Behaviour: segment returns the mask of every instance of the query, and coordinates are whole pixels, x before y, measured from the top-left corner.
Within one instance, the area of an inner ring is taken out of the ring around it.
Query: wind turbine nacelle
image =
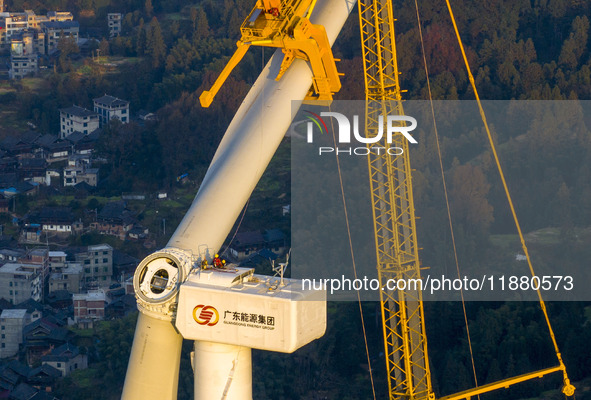
[[[213,342],[281,352],[290,353],[310,342],[324,335],[326,328],[326,295],[325,291],[301,290],[301,280],[283,278],[283,286],[280,279],[254,274],[254,269],[235,267],[231,265],[225,270],[208,269],[191,273],[180,289],[179,303],[176,318],[176,327],[185,339]]]

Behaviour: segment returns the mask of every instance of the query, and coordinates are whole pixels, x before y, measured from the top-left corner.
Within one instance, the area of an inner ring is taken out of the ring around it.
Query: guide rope
[[[533,267],[526,245],[524,237],[517,216],[504,174],[499,160],[492,135],[489,128],[482,104],[476,87],[475,82],[465,51],[458,29],[451,5],[449,0],[445,0],[451,19],[461,52],[466,68],[470,83],[473,90],[478,105],[479,111],[491,148],[492,153],[501,179],[504,190],[512,215],[520,240],[523,252],[526,258],[531,275],[536,276]],[[544,315],[554,349],[560,366],[563,372],[564,386],[563,391],[567,396],[571,396],[574,392],[574,386],[571,385],[555,336],[541,292],[538,287],[537,293],[540,305]]]
[[[342,200],[344,212],[348,238],[353,270],[355,279],[357,280],[357,275],[356,266],[353,247],[349,221],[346,199],[342,177],[338,153],[336,153],[336,161]],[[365,327],[363,310],[359,291],[356,291],[357,295],[357,300],[359,308],[361,322],[368,365],[373,397],[374,400],[376,400],[376,394],[368,345],[367,333]],[[333,118],[331,118],[331,127],[333,142],[336,149],[337,146]],[[332,111],[330,105],[329,106],[329,111]]]
[[[428,90],[430,109],[432,117],[440,168],[448,219],[457,274],[461,280],[461,276],[454,232],[446,180],[444,170],[440,145],[440,141],[437,126],[434,108],[427,61],[422,31],[422,27],[417,0],[415,0],[415,5],[417,20],[422,55]],[[463,288],[460,288],[460,293],[468,344],[471,361],[472,369],[475,384],[475,388],[479,386],[476,370],[473,349],[468,321]],[[480,400],[480,395],[477,395],[478,399]]]

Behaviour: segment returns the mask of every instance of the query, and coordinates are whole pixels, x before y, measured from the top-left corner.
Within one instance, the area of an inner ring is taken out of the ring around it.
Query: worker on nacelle
[[[218,254],[215,254],[215,255],[212,261],[213,267],[218,268],[223,268],[225,265],[221,258],[220,258]]]

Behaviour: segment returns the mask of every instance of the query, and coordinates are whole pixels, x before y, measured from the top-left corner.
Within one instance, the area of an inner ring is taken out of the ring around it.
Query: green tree
[[[113,399],[117,398],[121,395],[135,330],[136,320],[139,313],[135,312],[125,317],[117,320],[100,322],[96,332],[96,350],[92,349],[90,353],[98,355],[99,359],[86,370],[78,370],[59,382],[56,388],[56,394],[61,398],[86,400]]]
[[[62,30],[58,44],[58,50],[63,54],[65,53],[66,56],[69,56],[71,54],[79,53],[79,49],[75,39],[73,37],[64,35]]]
[[[60,55],[58,61],[58,65],[60,72],[68,72],[72,70],[72,65],[70,55],[73,54],[79,53],[79,49],[77,44],[74,38],[70,36],[65,36],[62,31],[60,38],[58,42],[58,50],[60,51]]]
[[[209,22],[207,16],[201,7],[197,9],[197,14],[194,26],[195,26],[193,37],[193,41],[195,42],[202,39],[206,38],[210,36],[210,31]]]
[[[139,56],[143,56],[145,51],[146,45],[146,31],[143,18],[141,18],[139,22],[139,24],[135,37],[135,44],[136,54]]]
[[[470,388],[472,385],[470,376],[468,371],[464,364],[458,360],[460,356],[455,352],[449,352],[446,360],[444,369],[441,389],[444,394],[449,394]]]
[[[491,187],[480,167],[467,164],[456,167],[453,171],[451,179],[451,185],[452,189],[450,195],[452,202],[452,215],[463,223],[465,228],[479,232],[487,232],[489,227],[493,220],[493,208],[487,200],[487,196]]]
[[[148,18],[152,16],[153,12],[153,9],[152,0],[145,0],[144,11],[145,9],[145,14]]]
[[[103,38],[99,45],[100,55],[103,56],[108,56],[110,53],[110,49],[109,42],[105,39]]]
[[[533,62],[537,60],[537,54],[534,43],[531,38],[528,38],[524,45],[523,51],[522,53],[524,57],[524,63],[528,63]]]
[[[152,68],[159,68],[163,65],[166,55],[166,46],[163,39],[160,25],[156,17],[153,17],[149,27],[146,39],[146,48],[145,53],[151,57]]]
[[[519,82],[519,73],[513,64],[513,63],[506,59],[499,67],[497,71],[499,81],[508,87],[514,89]]]
[[[30,208],[29,204],[29,200],[28,196],[20,194],[18,194],[13,198],[13,202],[12,205],[17,215],[22,216],[23,216],[28,212]]]
[[[175,20],[171,23],[170,28],[170,30],[172,37],[176,39],[179,35],[180,25],[179,21]]]
[[[491,383],[496,382],[502,379],[503,377],[500,367],[499,362],[497,358],[494,358],[490,364],[489,368],[487,372],[486,381],[484,382],[489,383]]]
[[[578,15],[573,21],[569,38],[565,40],[560,53],[559,59],[559,63],[568,67],[573,70],[575,70],[579,63],[581,58],[587,47],[589,24],[589,19],[585,16],[580,17]]]
[[[231,12],[228,24],[228,30],[229,28],[228,36],[231,37],[238,36],[240,33],[239,28],[242,22],[241,18],[239,16],[238,11],[235,7]]]
[[[198,16],[198,12],[197,8],[193,7],[191,7],[190,12],[190,18],[192,25],[192,29],[194,33],[196,29]]]
[[[169,72],[183,72],[187,73],[196,68],[200,59],[198,52],[185,38],[181,38],[172,49],[171,49],[166,61],[166,70]]]

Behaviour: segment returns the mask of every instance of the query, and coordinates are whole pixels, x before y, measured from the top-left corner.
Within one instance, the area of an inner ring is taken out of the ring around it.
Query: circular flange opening
[[[161,254],[155,253],[142,261],[134,277],[134,286],[139,297],[144,300],[150,303],[161,303],[166,301],[177,293],[182,274],[182,270],[177,259],[168,254]]]

